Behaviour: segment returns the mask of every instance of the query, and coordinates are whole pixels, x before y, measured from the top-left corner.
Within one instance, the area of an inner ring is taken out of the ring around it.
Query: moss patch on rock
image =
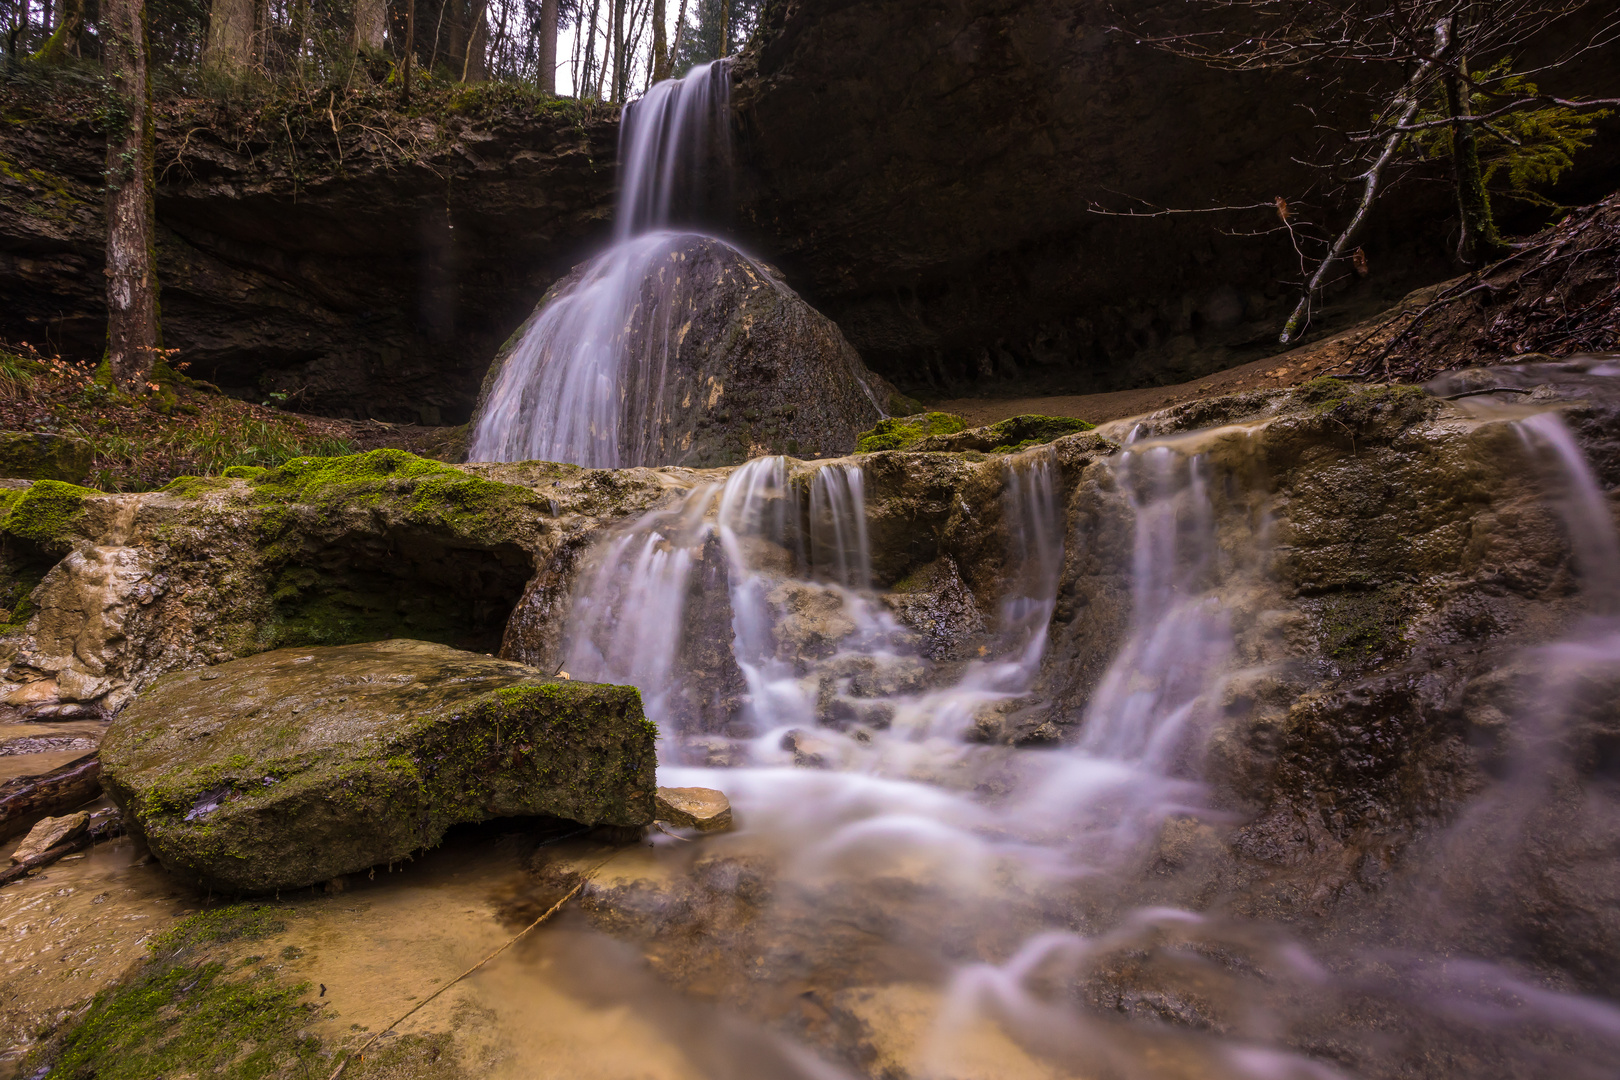
[[[23,543],[27,547],[44,555],[59,557],[66,554],[79,538],[74,530],[84,514],[84,499],[101,493],[88,488],[53,480],[39,480],[15,496],[9,495],[4,517],[0,519],[0,532]]]
[[[202,886],[229,893],[252,893],[307,885],[395,860],[436,844],[450,825],[498,817],[548,815],[591,824],[638,826],[652,821],[656,730],[644,716],[636,689],[548,679],[532,668],[414,640],[269,653],[207,669],[167,675],[119,715],[102,742],[103,782],[165,868]]]
[[[85,440],[44,432],[0,431],[0,476],[36,480],[51,480],[78,484],[86,479],[94,462],[94,447]]]
[[[857,454],[905,448],[923,438],[939,435],[947,435],[962,431],[967,427],[962,418],[953,414],[935,411],[907,417],[898,417],[882,420],[873,428],[861,434],[857,441]]]
[[[267,970],[244,963],[229,971],[229,960],[212,947],[222,942],[264,937],[283,928],[270,909],[234,905],[199,913],[150,943],[148,958],[120,984],[96,996],[80,1020],[36,1052],[24,1064],[24,1074],[56,1080],[140,1080],[177,1076],[254,1080],[271,1077],[312,1075],[321,1060],[319,1041],[305,1031],[318,1010],[300,1000],[308,986],[284,983]]]

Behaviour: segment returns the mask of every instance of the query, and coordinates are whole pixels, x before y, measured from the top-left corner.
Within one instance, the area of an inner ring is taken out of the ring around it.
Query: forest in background
[[[757,29],[764,0],[212,0],[149,0],[144,4],[156,87],[183,95],[216,96],[256,86],[290,81],[319,85],[369,78],[408,85],[409,79],[445,82],[507,82],[587,100],[622,102],[638,97],[654,81],[736,51]],[[101,60],[101,0],[0,0],[0,68]]]

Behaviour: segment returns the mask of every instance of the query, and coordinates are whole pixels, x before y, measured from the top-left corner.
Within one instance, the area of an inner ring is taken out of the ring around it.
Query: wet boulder
[[[480,395],[468,455],[472,461],[548,460],[607,467],[674,465],[709,467],[738,464],[765,453],[820,457],[851,452],[859,434],[890,414],[918,408],[866,368],[837,325],[809,305],[769,267],[721,240],[697,234],[659,232],[621,244],[581,266],[552,288],[496,357]],[[591,391],[606,368],[627,391],[608,399]]]
[[[393,640],[371,644],[274,651],[202,670],[174,673],[158,681],[115,719],[102,744],[103,779],[129,825],[167,870],[204,887],[230,894],[300,887],[396,860],[437,844],[450,825],[502,817],[548,815],[589,824],[639,827],[654,820],[655,733],[633,688],[553,680],[534,668],[421,641]]]

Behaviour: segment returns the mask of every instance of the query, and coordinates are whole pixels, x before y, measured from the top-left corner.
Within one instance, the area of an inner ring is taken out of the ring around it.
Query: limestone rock
[[[172,674],[159,681],[113,721],[102,743],[103,780],[129,823],[167,870],[205,887],[235,894],[309,885],[404,857],[437,843],[451,824],[511,816],[550,815],[590,824],[637,826],[652,821],[656,735],[633,688],[551,680],[535,669],[425,642],[394,640],[368,645],[278,650],[204,670]]]
[[[670,824],[694,828],[702,832],[718,832],[730,829],[733,823],[731,806],[726,796],[718,790],[698,787],[658,787],[656,794],[656,818]]]
[[[51,480],[77,484],[82,483],[88,475],[94,459],[94,449],[86,440],[44,432],[24,432],[0,431],[0,476],[33,480]]]
[[[90,813],[82,811],[61,817],[42,819],[34,826],[10,857],[13,864],[21,863],[81,834],[89,827]]]

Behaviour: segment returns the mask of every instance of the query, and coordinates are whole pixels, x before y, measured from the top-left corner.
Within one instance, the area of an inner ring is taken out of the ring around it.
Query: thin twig
[[[517,934],[470,968],[431,994],[370,1038],[356,1051],[342,1060],[328,1080],[339,1080],[350,1062],[360,1060],[373,1043],[446,991],[466,978],[500,955],[531,931],[546,921],[579,893],[598,871],[627,848],[621,848],[591,868],[568,893]]]

